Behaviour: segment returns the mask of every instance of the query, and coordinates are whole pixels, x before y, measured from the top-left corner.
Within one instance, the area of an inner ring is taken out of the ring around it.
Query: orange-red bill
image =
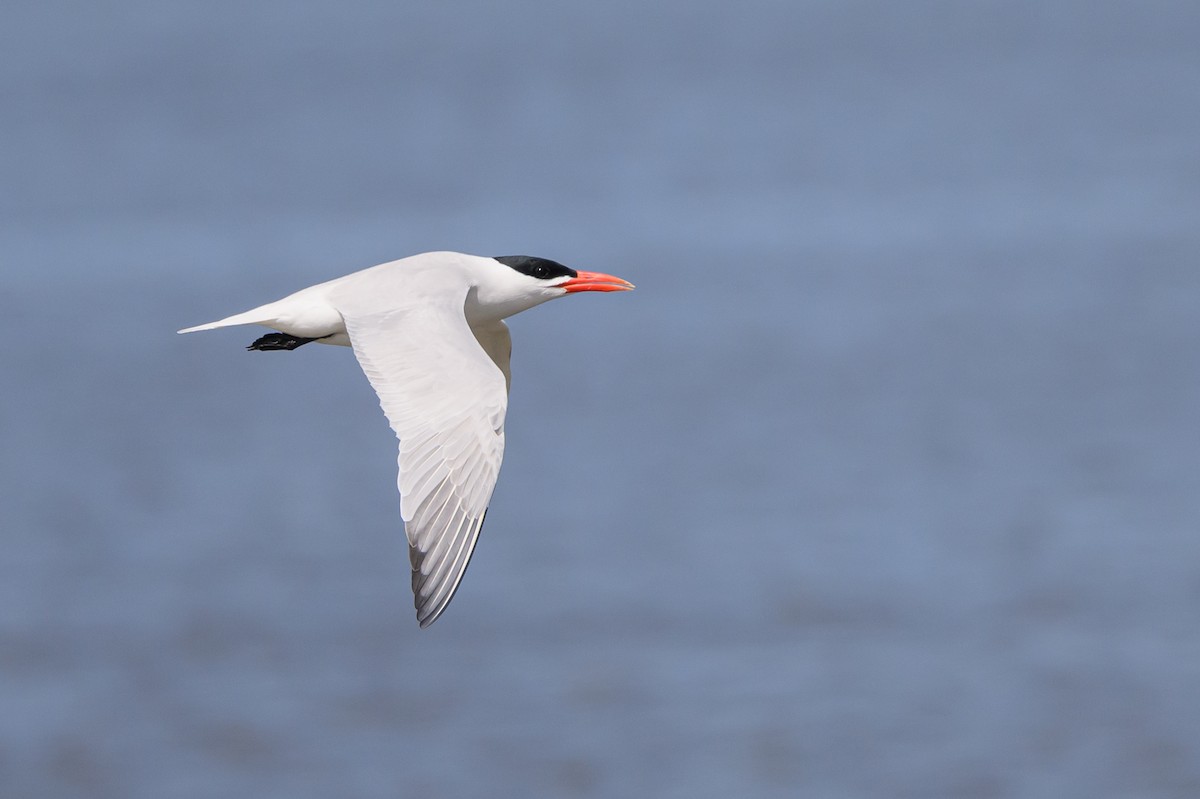
[[[607,292],[632,290],[635,286],[626,280],[610,275],[597,272],[577,271],[576,276],[559,285],[569,293],[587,291],[596,291]]]

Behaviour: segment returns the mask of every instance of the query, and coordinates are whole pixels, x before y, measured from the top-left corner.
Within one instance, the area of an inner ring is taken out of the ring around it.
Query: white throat
[[[501,320],[539,305],[565,293],[534,280],[490,259],[480,259],[483,263],[477,265],[472,286],[468,293],[464,309],[468,322],[473,326]]]

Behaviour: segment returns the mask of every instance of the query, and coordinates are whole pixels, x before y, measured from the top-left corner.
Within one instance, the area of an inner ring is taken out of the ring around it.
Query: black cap
[[[576,277],[578,272],[552,260],[531,256],[517,255],[493,257],[499,262],[523,274],[539,279],[549,279],[561,277]]]

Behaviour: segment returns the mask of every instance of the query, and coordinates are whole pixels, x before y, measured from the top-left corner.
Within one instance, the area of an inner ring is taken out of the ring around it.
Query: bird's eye
[[[534,272],[536,277],[540,279],[545,279],[549,277],[548,270],[545,266],[540,265],[535,268]]]

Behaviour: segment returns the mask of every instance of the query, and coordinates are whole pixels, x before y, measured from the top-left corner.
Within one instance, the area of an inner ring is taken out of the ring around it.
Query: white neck
[[[535,280],[489,258],[478,258],[472,266],[472,287],[468,294],[464,310],[469,323],[473,326],[501,320],[560,296],[565,292],[544,285]]]

